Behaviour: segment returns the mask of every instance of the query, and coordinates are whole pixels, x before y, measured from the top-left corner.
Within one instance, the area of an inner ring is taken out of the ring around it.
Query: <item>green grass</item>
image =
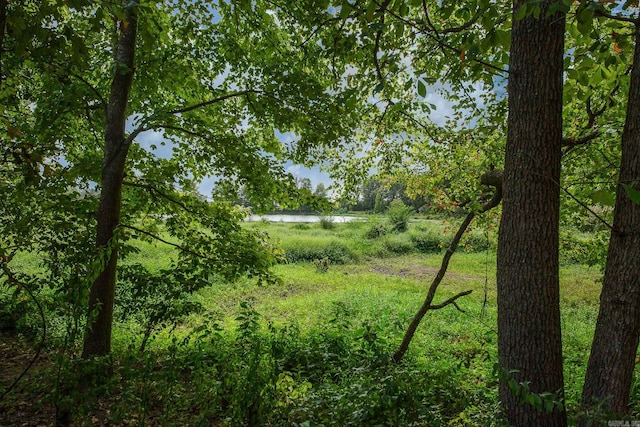
[[[457,301],[463,313],[450,306],[427,313],[402,364],[389,365],[389,357],[399,344],[406,328],[422,302],[442,260],[442,253],[422,252],[412,246],[412,233],[442,235],[447,224],[436,221],[413,222],[408,232],[369,239],[364,237],[370,224],[353,222],[326,229],[317,224],[302,226],[278,223],[245,225],[265,230],[291,254],[309,253],[304,262],[283,263],[274,268],[282,283],[259,286],[248,278],[233,283],[217,282],[193,295],[204,311],[191,315],[175,329],[159,329],[142,356],[135,350],[140,342],[141,325],[130,321],[114,325],[114,357],[118,361],[115,378],[106,388],[113,424],[127,416],[136,416],[140,424],[236,426],[251,422],[266,425],[502,425],[497,398],[497,377],[492,368],[497,360],[495,250],[455,253],[435,299],[436,304],[462,291],[473,290],[472,294]],[[597,314],[601,272],[596,268],[565,262],[560,273],[567,406],[574,420]],[[152,271],[168,265],[175,250],[163,244],[135,243],[140,252],[129,255],[127,262],[142,262]],[[314,258],[333,254],[347,254],[346,259],[333,259],[324,273],[313,264]],[[91,397],[81,396],[78,414],[91,414]],[[32,255],[16,259],[22,268],[31,269],[38,263]],[[640,393],[636,387],[632,401],[639,402]],[[407,250],[390,249],[391,245],[406,246]],[[44,381],[55,381],[44,374]]]

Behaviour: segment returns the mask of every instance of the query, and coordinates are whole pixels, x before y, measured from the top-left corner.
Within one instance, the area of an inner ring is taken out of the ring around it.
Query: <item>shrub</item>
[[[430,253],[438,253],[443,248],[449,244],[448,239],[444,235],[433,232],[427,232],[420,234],[412,234],[410,237],[411,241],[416,249],[421,252]]]
[[[385,248],[390,252],[396,254],[406,254],[411,252],[414,250],[414,246],[411,241],[401,236],[395,235],[387,238],[384,243]]]
[[[388,233],[389,229],[388,225],[383,223],[377,222],[372,222],[368,228],[365,233],[365,237],[368,239],[376,239],[384,236]]]
[[[487,250],[490,246],[486,236],[482,235],[472,234],[468,234],[462,241],[461,243],[466,253],[467,252],[482,252]]]
[[[333,218],[328,216],[322,216],[320,219],[320,227],[323,229],[328,230],[333,229],[335,225],[334,222]]]
[[[399,232],[405,232],[408,228],[408,222],[411,215],[413,211],[410,207],[406,206],[400,199],[395,199],[390,203],[387,214],[390,224],[393,230]]]
[[[334,239],[322,239],[306,240],[291,240],[282,245],[288,263],[303,262],[313,262],[314,260],[326,258],[330,263],[337,264],[344,264],[353,258],[353,255],[348,247],[339,241]]]

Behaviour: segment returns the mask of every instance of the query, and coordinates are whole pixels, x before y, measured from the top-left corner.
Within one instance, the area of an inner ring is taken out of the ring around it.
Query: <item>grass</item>
[[[492,367],[497,359],[495,261],[495,250],[456,253],[436,297],[435,304],[469,288],[474,292],[458,301],[463,313],[451,306],[427,313],[402,364],[389,365],[389,357],[396,348],[441,263],[442,254],[419,250],[410,236],[428,234],[447,237],[442,221],[414,221],[406,234],[388,234],[372,239],[364,237],[371,224],[355,222],[322,228],[318,223],[304,227],[281,223],[245,225],[266,230],[273,239],[279,239],[289,258],[296,253],[296,261],[274,267],[283,283],[259,286],[247,278],[234,283],[215,283],[192,296],[204,309],[190,316],[175,329],[165,328],[154,335],[144,355],[135,351],[140,340],[141,327],[134,322],[117,323],[114,328],[114,358],[118,361],[114,377],[99,397],[80,396],[79,426],[97,416],[118,425],[134,417],[137,424],[234,426],[250,424],[277,425],[503,425],[497,401],[497,377]],[[567,408],[574,421],[597,311],[601,272],[596,268],[565,262],[560,272]],[[138,253],[129,255],[128,262],[139,261],[154,271],[169,264],[174,250],[163,245],[137,242]],[[313,263],[315,257],[329,257],[333,252],[346,257],[332,259],[324,272]],[[55,381],[45,370],[34,374],[33,385]],[[35,268],[37,261],[32,255],[18,259],[24,269]],[[96,402],[110,407],[110,415],[96,415]],[[29,397],[52,403],[52,395]],[[640,402],[640,389],[636,387],[632,401]],[[405,247],[402,251],[390,249],[393,245]]]

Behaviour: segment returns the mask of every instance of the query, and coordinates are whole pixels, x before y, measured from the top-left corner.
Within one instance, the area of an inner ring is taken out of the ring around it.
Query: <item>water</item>
[[[321,218],[326,218],[336,223],[342,223],[354,221],[361,221],[366,220],[361,217],[334,215],[329,216],[307,215],[285,214],[267,214],[265,215],[251,215],[245,220],[251,222],[257,222],[263,220],[263,219],[272,222],[295,223],[317,223],[321,221]]]

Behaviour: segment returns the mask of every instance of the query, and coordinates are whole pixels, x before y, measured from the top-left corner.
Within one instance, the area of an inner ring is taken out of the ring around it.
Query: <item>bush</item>
[[[320,227],[323,229],[328,230],[333,229],[335,225],[332,217],[330,217],[324,216],[320,218]]]
[[[339,241],[334,239],[316,239],[314,240],[292,240],[283,245],[287,262],[291,263],[302,262],[312,262],[318,259],[322,259],[326,258],[331,264],[344,264],[353,258],[353,255],[348,247]]]
[[[490,245],[485,235],[468,234],[462,241],[461,244],[466,252],[482,252],[487,250]]]
[[[395,235],[396,236],[391,236],[385,240],[384,245],[386,249],[390,252],[394,254],[406,254],[412,252],[415,248],[411,241],[401,236]]]
[[[411,241],[416,249],[421,252],[430,253],[437,253],[441,251],[444,247],[448,246],[449,242],[447,236],[433,232],[428,232],[421,234],[412,234],[410,237]]]
[[[368,228],[365,233],[365,237],[368,239],[376,239],[385,236],[389,231],[389,226],[386,224],[378,222],[372,222]]]
[[[390,224],[393,230],[399,232],[403,232],[407,231],[409,218],[413,211],[410,207],[406,206],[400,199],[394,199],[390,204],[387,213]]]

